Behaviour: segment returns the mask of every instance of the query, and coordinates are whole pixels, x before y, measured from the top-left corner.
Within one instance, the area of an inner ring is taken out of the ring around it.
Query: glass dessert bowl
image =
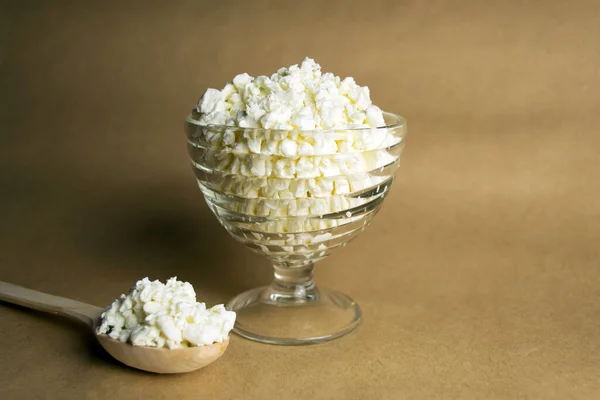
[[[335,249],[344,246],[364,230],[380,209],[394,179],[404,145],[406,123],[402,117],[384,112],[385,126],[377,128],[302,131],[298,130],[275,130],[200,124],[196,110],[187,117],[185,125],[189,153],[197,180],[206,202],[219,221],[232,236],[252,250],[266,256],[274,267],[274,279],[270,286],[259,287],[240,294],[227,303],[227,309],[238,313],[234,332],[244,337],[264,343],[291,345],[321,343],[340,337],[353,331],[360,323],[361,311],[357,303],[345,294],[316,287],[313,277],[314,264],[328,255]]]

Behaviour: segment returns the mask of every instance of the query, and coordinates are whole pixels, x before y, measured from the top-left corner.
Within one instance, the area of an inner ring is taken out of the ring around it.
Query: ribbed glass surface
[[[193,112],[186,120],[188,150],[199,186],[210,208],[230,234],[250,248],[268,257],[274,264],[286,267],[301,267],[322,259],[335,249],[343,246],[365,229],[380,208],[389,190],[400,162],[406,131],[405,121],[400,117],[386,112],[386,127],[322,131],[285,131],[218,126],[202,126],[198,122]]]

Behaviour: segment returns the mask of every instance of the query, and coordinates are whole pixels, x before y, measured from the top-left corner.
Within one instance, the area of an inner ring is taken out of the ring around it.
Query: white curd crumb
[[[227,311],[223,305],[217,305],[207,310],[205,303],[196,302],[196,295],[191,283],[179,281],[174,276],[164,284],[158,280],[151,281],[147,278],[138,281],[127,295],[123,294],[110,305],[101,315],[101,325],[96,329],[96,334],[105,334],[114,339],[137,346],[178,348],[208,345],[225,341],[234,324],[236,316],[235,312]]]
[[[281,68],[270,77],[264,76],[252,77],[246,73],[238,75],[220,91],[215,89],[208,89],[199,100],[197,110],[201,115],[200,122],[204,124],[227,125],[249,128],[260,128],[290,130],[338,129],[366,127],[375,128],[385,125],[382,111],[371,103],[369,88],[357,85],[354,79],[350,77],[343,79],[331,73],[322,73],[320,65],[310,58],[305,58],[301,65],[293,65],[287,68]]]

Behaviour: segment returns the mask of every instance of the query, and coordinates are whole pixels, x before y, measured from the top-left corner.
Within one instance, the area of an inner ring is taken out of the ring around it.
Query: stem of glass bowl
[[[322,343],[341,337],[351,332],[360,324],[361,312],[355,301],[342,293],[326,289],[317,289],[314,280],[312,262],[300,267],[291,267],[277,261],[274,265],[274,279],[269,286],[258,287],[239,294],[226,305],[228,309],[236,312],[237,316],[234,331],[243,337],[263,343],[283,345],[302,345]]]
[[[281,303],[299,304],[318,300],[318,292],[314,280],[314,274],[313,272],[314,266],[311,262],[309,265],[297,268],[291,268],[275,264],[273,265],[274,269],[274,279],[271,285],[265,293],[269,300],[274,302]]]

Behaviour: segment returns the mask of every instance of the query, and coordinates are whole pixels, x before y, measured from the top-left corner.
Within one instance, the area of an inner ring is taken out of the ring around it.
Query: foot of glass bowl
[[[322,343],[341,337],[353,331],[361,322],[361,311],[358,305],[349,297],[339,292],[317,289],[312,278],[312,266],[302,268],[275,268],[275,279],[271,286],[255,288],[233,298],[227,305],[227,309],[235,311],[237,315],[234,332],[246,338],[265,343],[283,345],[302,345]]]

